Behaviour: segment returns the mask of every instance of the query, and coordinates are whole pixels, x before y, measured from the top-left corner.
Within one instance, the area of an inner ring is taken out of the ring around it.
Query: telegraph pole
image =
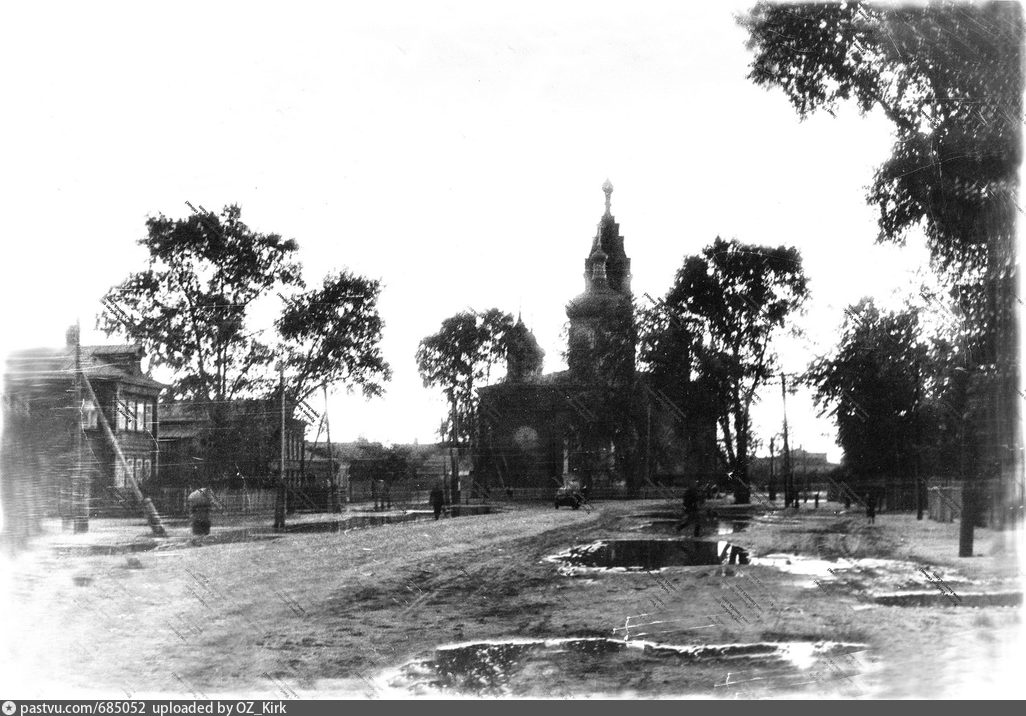
[[[781,372],[781,380],[783,404],[783,462],[782,469],[785,485],[785,507],[791,506],[792,501],[797,508],[797,499],[794,494],[794,487],[790,456],[788,437],[788,428],[786,410],[786,374]]]
[[[770,452],[769,477],[768,492],[768,497],[771,502],[775,502],[776,498],[776,493],[777,487],[776,482],[776,478],[774,470],[775,437],[771,437],[769,446]]]
[[[74,413],[77,424],[75,432],[76,464],[72,480],[73,529],[75,533],[87,532],[89,528],[88,506],[89,494],[82,466],[83,440],[83,422],[84,418],[82,388],[80,322],[76,319],[75,334],[75,409]]]
[[[285,530],[285,517],[286,513],[285,456],[286,437],[285,430],[285,393],[284,370],[283,364],[279,364],[279,379],[281,400],[280,417],[280,450],[279,471],[276,494],[274,520],[274,530]]]
[[[458,413],[456,403],[453,401],[451,414],[452,424],[452,430],[450,452],[450,459],[452,467],[452,471],[450,477],[451,484],[450,491],[450,500],[452,505],[457,505],[460,499],[458,457]]]
[[[652,473],[651,464],[651,420],[652,414],[651,398],[647,402],[647,416],[646,439],[646,463],[647,482],[651,484]]]
[[[327,390],[326,385],[323,386],[324,400],[324,420],[326,431],[328,454],[329,465],[331,504],[331,511],[335,513],[341,513],[342,511],[339,486],[338,482],[339,476],[335,469],[333,458],[333,449],[330,434],[330,422],[328,414]]]

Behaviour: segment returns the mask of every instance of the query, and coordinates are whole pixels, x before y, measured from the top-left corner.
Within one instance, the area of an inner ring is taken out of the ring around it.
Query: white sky
[[[6,234],[0,266],[0,350],[62,343],[65,328],[78,317],[90,329],[105,290],[145,263],[137,241],[148,215],[186,216],[186,200],[213,209],[238,202],[250,227],[297,239],[309,282],[342,265],[383,280],[384,351],[395,372],[384,399],[336,396],[331,403],[332,438],[431,442],[445,409],[439,395],[422,387],[413,358],[417,343],[446,317],[468,307],[521,311],[547,353],[545,370],[560,370],[565,302],[581,291],[583,263],[603,208],[602,181],[614,183],[613,210],[626,240],[636,296],[664,294],[683,258],[720,235],[753,243],[798,245],[813,292],[808,315],[798,321],[810,337],[784,348],[784,368],[795,372],[832,343],[845,306],[868,294],[884,299],[909,289],[924,252],[874,245],[875,220],[863,197],[874,168],[889,155],[889,125],[880,117],[861,118],[852,110],[800,123],[781,92],[761,90],[745,79],[749,56],[729,3],[620,2],[431,3],[227,3],[123,4],[7,3],[0,12],[0,142],[0,215]],[[807,395],[788,400],[792,445],[839,455],[831,423],[815,419]],[[754,416],[762,438],[780,429],[779,386],[769,389]],[[84,331],[83,340],[103,343],[103,335]]]

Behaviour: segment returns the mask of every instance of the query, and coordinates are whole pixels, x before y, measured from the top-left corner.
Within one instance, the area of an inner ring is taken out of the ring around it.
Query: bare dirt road
[[[332,534],[291,534],[230,543],[154,550],[128,555],[73,557],[35,549],[4,562],[5,627],[3,692],[23,698],[67,695],[283,698],[417,696],[762,696],[845,697],[958,695],[970,690],[993,696],[1011,687],[1001,669],[1021,640],[1019,564],[1004,535],[978,530],[979,558],[956,559],[957,525],[942,525],[903,515],[881,515],[871,527],[858,515],[838,514],[833,504],[795,514],[717,506],[702,526],[702,549],[665,544],[691,532],[676,530],[676,504],[640,502],[602,503],[575,512],[540,506],[475,517],[396,524]],[[1002,593],[995,603],[1014,606],[970,606],[974,595]]]

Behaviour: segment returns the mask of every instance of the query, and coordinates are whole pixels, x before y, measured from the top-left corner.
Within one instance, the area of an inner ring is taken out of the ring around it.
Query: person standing
[[[875,524],[876,504],[875,496],[871,493],[867,493],[866,498],[866,513],[869,524]]]
[[[701,501],[701,497],[699,492],[695,486],[691,485],[686,488],[683,497],[683,506],[685,514],[685,518],[677,527],[677,532],[681,531],[691,523],[693,526],[695,538],[700,536],[701,521],[699,512]]]
[[[439,519],[441,514],[444,502],[444,493],[440,486],[436,484],[431,491],[429,500],[433,509],[435,521]]]

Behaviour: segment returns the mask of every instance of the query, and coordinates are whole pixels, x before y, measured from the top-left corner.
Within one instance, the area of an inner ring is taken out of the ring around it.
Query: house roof
[[[159,426],[158,440],[173,439],[182,439],[198,437],[202,432],[202,428],[196,424],[189,425],[165,424],[162,421]]]
[[[165,385],[142,373],[139,362],[145,353],[140,345],[131,345],[91,346],[80,346],[80,364],[83,375],[90,379],[117,381],[158,391]],[[7,358],[6,375],[8,382],[33,385],[55,380],[72,380],[75,372],[75,346],[64,346],[59,348],[36,348],[11,352]]]
[[[278,401],[271,399],[241,399],[217,403],[194,401],[175,401],[160,403],[160,425],[171,423],[205,425],[211,422],[213,412],[218,412],[230,419],[237,420],[257,421],[276,424],[280,417],[280,407]],[[307,425],[306,421],[296,417],[292,417],[288,420],[293,427],[298,424]]]

